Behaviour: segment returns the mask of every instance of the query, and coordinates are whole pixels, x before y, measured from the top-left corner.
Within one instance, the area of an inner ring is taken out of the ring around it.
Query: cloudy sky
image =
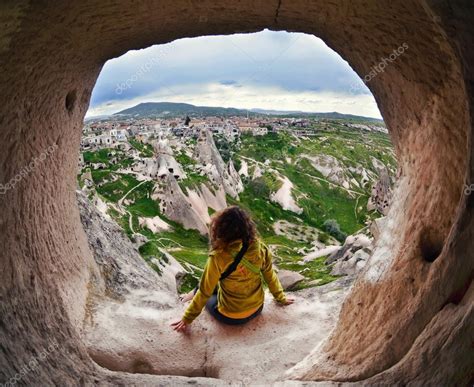
[[[222,36],[210,36],[177,40],[168,44],[153,46],[143,50],[130,51],[122,56],[108,61],[104,66],[95,86],[87,116],[111,114],[142,102],[184,102],[196,105],[283,110],[294,110],[310,112],[339,112],[381,118],[379,110],[371,93],[345,60],[325,45],[323,41],[311,35],[263,30],[259,33]]]

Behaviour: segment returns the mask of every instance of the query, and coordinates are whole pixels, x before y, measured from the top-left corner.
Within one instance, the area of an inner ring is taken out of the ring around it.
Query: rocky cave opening
[[[170,240],[170,249],[158,250],[164,255],[155,257],[142,256],[159,276],[148,273],[148,284],[136,284],[132,278],[135,274],[124,266],[132,262],[135,267],[139,258],[134,250],[140,251],[149,244],[149,233],[139,227],[143,219],[139,217],[127,238],[114,241],[103,230],[117,229],[116,224],[112,225],[107,220],[122,224],[121,216],[129,214],[126,226],[133,224],[133,216],[122,204],[130,191],[126,189],[116,197],[107,190],[107,181],[100,172],[96,183],[81,189],[79,203],[80,214],[90,248],[104,278],[123,278],[120,284],[131,289],[140,287],[151,292],[145,300],[118,289],[112,282],[106,291],[115,300],[104,303],[102,297],[90,297],[88,305],[88,322],[83,325],[83,337],[90,356],[101,366],[110,370],[136,373],[209,377],[244,383],[272,383],[284,374],[286,370],[309,354],[311,350],[327,337],[334,326],[343,300],[373,248],[371,232],[360,234],[356,231],[348,240],[337,222],[338,240],[336,233],[323,233],[322,229],[304,223],[313,237],[304,239],[306,245],[316,246],[307,250],[298,263],[302,266],[301,271],[284,270],[279,274],[286,289],[298,284],[305,277],[300,274],[312,266],[304,266],[307,258],[310,263],[320,251],[335,251],[330,261],[340,260],[330,280],[344,276],[328,286],[324,275],[309,277],[302,289],[296,293],[301,304],[284,311],[289,318],[278,317],[283,310],[271,304],[271,296],[267,296],[264,320],[241,329],[216,329],[216,324],[209,319],[193,324],[191,336],[182,341],[169,327],[169,316],[179,317],[185,306],[176,301],[176,292],[182,288],[182,279],[192,275],[182,265],[183,253],[179,262],[172,254],[180,244],[172,240],[173,235],[156,233],[156,238]],[[284,160],[295,169],[295,173],[310,177],[316,171],[322,174],[311,187],[315,189],[323,182],[332,188],[338,187],[344,196],[335,195],[334,199],[341,207],[345,194],[351,198],[347,213],[356,213],[353,230],[369,230],[372,218],[386,215],[391,197],[391,188],[396,175],[396,165],[387,131],[380,121],[374,120],[338,123],[333,127],[329,119],[323,118],[314,131],[296,121],[294,137],[286,136],[287,131],[281,133],[291,149],[305,149],[302,156],[289,161],[281,149],[270,159],[254,159],[265,154],[264,147],[272,144],[255,140],[264,136],[260,127],[253,132],[244,132],[237,126],[250,127],[248,114],[242,118],[224,116],[210,119],[209,127],[200,125],[200,116],[192,114],[170,118],[172,127],[163,124],[167,114],[159,115],[157,105],[148,102],[136,107],[141,113],[128,109],[118,113],[130,128],[141,127],[141,122],[129,121],[141,117],[161,124],[149,124],[153,134],[148,138],[136,131],[140,142],[153,148],[152,160],[156,161],[156,169],[149,169],[150,160],[137,158],[136,167],[118,170],[121,175],[129,173],[156,184],[149,197],[159,201],[162,214],[166,219],[200,229],[189,221],[183,222],[183,218],[194,218],[204,206],[206,215],[209,208],[216,211],[227,206],[226,199],[216,207],[216,198],[226,194],[239,200],[238,204],[252,209],[253,194],[250,201],[237,195],[244,191],[242,180],[247,184],[262,184],[271,177],[282,182],[270,197],[262,196],[262,191],[250,191],[261,200],[271,201],[285,210],[295,214],[295,218],[288,217],[282,225],[275,219],[279,235],[291,234],[298,225],[290,222],[305,222],[296,216],[303,212],[295,200],[300,190],[293,185],[279,165]],[[312,144],[319,129],[322,143],[342,140],[343,152],[357,154],[352,144],[357,143],[372,148],[363,162],[356,158],[352,166],[360,176],[358,180],[344,170],[337,157],[312,158],[310,148],[305,148],[301,143]],[[334,57],[338,55],[313,36],[295,34],[282,51],[296,63],[299,59],[293,43],[299,39],[309,39],[323,49],[312,54],[324,62],[324,55]],[[96,121],[92,118],[85,122],[81,144],[82,160],[97,149],[88,142],[96,129],[100,136],[110,122]],[[129,54],[137,61],[134,55],[140,55],[142,63],[152,63],[146,56],[146,51],[156,61],[160,53],[166,53],[166,60],[173,62],[169,54],[178,48],[172,44],[152,47]],[[219,140],[238,148],[255,148],[255,154],[248,153],[240,160],[241,168],[235,169],[234,164],[239,154],[224,160],[222,154],[227,149],[217,145]],[[209,179],[204,191],[213,196],[206,198],[199,186],[186,186],[187,174],[196,175],[196,170]],[[77,178],[96,176],[90,171],[107,169],[102,162],[95,166],[81,161]],[[196,168],[176,159],[187,153],[187,157],[202,163]],[[235,35],[220,38],[225,42],[242,50],[233,39]],[[159,66],[161,79],[168,77],[166,62]],[[359,203],[361,196],[370,198],[372,209]],[[293,353],[284,355],[284,349],[290,341],[294,346]],[[320,281],[326,286],[320,289],[305,289]],[[106,63],[93,90],[92,96],[106,71]],[[190,251],[189,263],[196,266],[195,251]],[[300,241],[303,235],[288,236],[288,242]],[[258,34],[246,34],[246,43],[250,44]],[[204,61],[206,55],[198,56],[194,53],[192,59],[197,62]],[[206,169],[222,171],[224,175],[206,174]],[[129,76],[130,88],[134,87],[138,77]],[[220,75],[218,79],[236,79],[236,73],[228,76]],[[124,122],[112,119],[114,129],[120,127]],[[304,169],[300,162],[310,160],[309,170]],[[112,149],[106,148],[109,157],[118,157]],[[126,83],[122,83],[119,96],[123,97]],[[251,371],[246,371],[250,363],[259,364]],[[194,190],[203,197],[202,204],[194,195]],[[114,144],[122,150],[129,142]],[[209,217],[197,219],[208,226]],[[119,85],[125,79],[115,78],[114,85]],[[272,139],[279,134],[272,130],[268,136]],[[343,264],[359,249],[359,254],[348,262]],[[196,39],[185,39],[190,44],[197,45]],[[186,62],[191,59],[178,54],[178,58]],[[347,82],[346,89],[360,86]],[[330,133],[342,131],[347,138]],[[152,282],[160,282],[166,289],[155,286]],[[320,72],[313,70],[312,77],[321,76]],[[215,120],[225,122],[224,127],[219,127]],[[319,192],[308,190],[308,194],[316,196]],[[186,243],[193,245],[193,234]],[[261,52],[262,57],[272,57],[266,52]],[[252,57],[251,62],[256,64],[260,60]],[[107,65],[117,68],[117,61]],[[206,45],[212,44],[212,39],[206,39]],[[225,50],[219,56],[230,56]],[[187,122],[183,126],[178,123],[180,119]],[[379,144],[379,138],[384,140],[384,147]],[[283,184],[286,180],[291,184],[289,188]],[[174,107],[169,103],[165,103],[168,109]],[[212,107],[205,110],[215,114]],[[123,257],[111,261],[109,257]],[[203,336],[205,340],[199,340],[195,336]],[[245,142],[239,136],[247,135]],[[162,311],[158,319],[156,310]],[[252,68],[253,78],[257,68]],[[141,265],[141,270],[147,270],[146,266]],[[169,87],[162,87],[169,93]]]
[[[87,350],[82,324],[87,317],[120,322],[137,311],[131,299],[154,305],[148,297],[151,290],[161,295],[161,301],[172,303],[163,287],[151,284],[147,271],[138,264],[131,270],[129,262],[116,263],[127,273],[134,273],[134,288],[125,296],[116,278],[104,276],[91,253],[80,220],[75,196],[77,159],[82,123],[94,83],[104,62],[128,50],[183,37],[256,31],[265,28],[299,31],[319,36],[351,63],[362,78],[381,57],[406,41],[411,49],[369,84],[393,138],[401,170],[387,224],[366,269],[345,299],[334,331],[299,364],[287,364],[288,372],[280,379],[375,384],[470,384],[473,379],[473,244],[474,216],[473,195],[462,194],[473,180],[472,124],[474,59],[470,46],[474,35],[472,3],[441,3],[434,1],[340,3],[314,2],[259,2],[203,1],[198,4],[176,1],[136,3],[132,14],[126,1],[72,4],[19,2],[0,5],[1,17],[5,22],[0,45],[2,68],[2,122],[0,162],[3,194],[0,200],[2,239],[0,370],[1,382],[56,384],[178,384],[196,383],[196,379],[176,376],[142,375],[110,371],[95,365],[90,356],[100,364],[100,355]],[[134,348],[132,365],[123,363],[130,358],[103,359],[102,365],[110,369],[146,370],[149,366],[138,346]],[[103,300],[102,315],[91,316],[88,304],[93,295]],[[130,344],[147,340],[147,328],[143,327],[130,335]],[[23,174],[24,167],[51,147],[55,150]],[[193,353],[197,370],[202,370],[207,353]],[[192,374],[176,368],[171,358],[166,375]],[[177,339],[156,343],[157,348],[183,345]],[[109,296],[123,297],[119,306],[107,302]],[[225,383],[214,379],[198,379],[201,384]],[[203,375],[220,376],[213,367]],[[24,369],[34,359],[40,366]],[[157,317],[162,318],[167,310],[159,310]],[[454,303],[451,296],[462,289]],[[53,344],[55,349],[40,357]],[[64,90],[72,90],[64,100]]]

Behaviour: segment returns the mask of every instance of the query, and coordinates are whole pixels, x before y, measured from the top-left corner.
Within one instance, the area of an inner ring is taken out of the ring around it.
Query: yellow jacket
[[[250,270],[241,262],[233,273],[220,282],[218,290],[218,309],[222,314],[233,317],[241,313],[255,311],[264,303],[264,293],[261,275],[266,282],[272,294],[277,301],[282,303],[286,301],[285,295],[280,282],[272,267],[272,257],[268,247],[258,239],[250,244],[243,258],[261,270],[261,274],[257,274]],[[220,276],[232,262],[242,246],[241,241],[235,241],[230,244],[226,250],[212,250],[205,266],[198,290],[184,314],[183,319],[186,323],[191,323],[201,312],[219,282]]]

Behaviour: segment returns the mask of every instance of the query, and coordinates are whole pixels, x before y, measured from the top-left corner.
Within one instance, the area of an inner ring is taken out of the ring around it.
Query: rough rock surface
[[[362,270],[371,254],[371,250],[365,249],[359,249],[351,255],[337,261],[334,265],[331,272],[332,275],[349,275],[353,276],[358,274]]]
[[[391,204],[392,198],[392,182],[387,170],[385,166],[383,166],[378,169],[379,173],[379,178],[373,186],[371,196],[367,205],[368,210],[377,209],[382,215],[387,215],[389,209]]]
[[[1,84],[0,184],[11,183],[0,199],[0,260],[2,264],[0,274],[0,383],[8,380],[55,339],[62,347],[48,356],[36,370],[20,377],[23,384],[61,385],[84,384],[133,384],[188,383],[187,379],[114,373],[95,366],[79,333],[85,315],[90,281],[100,275],[81,225],[76,202],[76,170],[82,123],[95,82],[105,61],[128,51],[191,36],[257,31],[266,28],[292,30],[318,35],[341,55],[362,78],[405,42],[408,49],[368,82],[390,132],[401,169],[387,221],[373,253],[343,305],[335,330],[313,353],[287,373],[287,378],[317,381],[359,382],[370,384],[466,385],[472,382],[474,363],[473,332],[474,321],[472,280],[474,268],[474,195],[463,195],[464,185],[474,183],[473,121],[474,103],[474,30],[472,1],[413,0],[396,2],[363,0],[356,2],[301,1],[281,2],[224,0],[192,2],[179,0],[139,1],[131,10],[129,1],[39,2],[18,1],[0,4],[0,42]],[[22,175],[23,168],[50,147],[55,150],[33,170]],[[309,322],[303,313],[300,320]]]
[[[157,169],[157,176],[161,178],[165,178],[169,174],[173,175],[177,179],[182,179],[186,177],[186,175],[181,166],[174,157],[173,152],[168,140],[160,135],[159,139],[153,142],[153,147],[156,161]]]
[[[325,177],[330,181],[345,188],[349,188],[350,186],[348,179],[345,173],[345,169],[335,157],[328,155],[322,154],[324,155],[312,156],[304,155],[310,161],[311,165]]]
[[[300,214],[303,212],[303,209],[298,206],[294,198],[292,192],[293,184],[286,176],[278,177],[282,183],[281,187],[275,192],[270,196],[270,200],[279,204],[280,204],[283,209],[294,212]]]
[[[386,217],[382,217],[374,220],[370,225],[370,232],[374,238],[374,241],[378,241],[377,240],[381,234],[387,219]]]
[[[156,216],[152,218],[139,217],[138,219],[139,223],[140,226],[144,226],[154,233],[159,233],[157,232],[169,230],[172,227],[158,216]]]
[[[331,264],[339,260],[344,259],[351,255],[355,252],[360,249],[365,248],[372,249],[372,243],[371,239],[364,234],[358,234],[356,235],[351,235],[347,237],[343,245],[336,251],[329,255],[326,261],[327,264]]]
[[[282,286],[285,290],[294,288],[296,285],[305,279],[305,277],[299,273],[294,271],[286,270],[281,269],[280,271],[279,269],[277,274]]]
[[[100,365],[110,370],[140,373],[197,376],[220,378],[245,385],[252,383],[265,384],[277,380],[287,368],[306,356],[315,344],[327,336],[333,326],[343,299],[350,286],[350,281],[342,280],[317,289],[311,289],[292,294],[297,298],[297,304],[284,308],[271,300],[271,295],[267,293],[265,309],[261,317],[244,327],[224,327],[215,321],[205,312],[194,322],[188,335],[182,335],[173,331],[168,324],[180,318],[185,306],[178,302],[176,284],[185,272],[173,256],[160,248],[161,258],[150,260],[161,274],[152,271],[135,250],[118,225],[108,219],[79,191],[78,199],[82,222],[92,251],[105,283],[103,291],[105,298],[97,291],[90,293],[88,314],[84,322],[83,334],[88,353]],[[303,279],[301,274],[281,269],[278,274],[285,289],[291,288]],[[286,349],[285,341],[297,344],[297,349],[283,356]]]
[[[223,186],[221,186],[212,191],[206,184],[202,183],[199,188],[191,188],[187,187],[183,190],[178,183],[174,176],[168,175],[164,179],[155,189],[153,197],[160,200],[160,211],[170,219],[182,224],[186,229],[195,229],[204,235],[208,233],[208,229],[207,225],[211,222],[208,208],[218,211],[227,207],[225,192]],[[157,220],[152,227],[163,229],[164,223]]]
[[[363,234],[358,234],[356,235],[352,235],[347,237],[344,244],[336,251],[329,255],[326,260],[326,264],[334,264],[331,273],[333,275],[346,275],[355,276],[363,269],[373,250],[372,240]]]
[[[126,301],[122,303],[103,303],[94,315],[93,322],[86,327],[85,342],[92,357],[98,364],[110,370],[171,375],[204,376],[227,380],[237,385],[269,385],[282,377],[286,369],[303,359],[311,349],[327,337],[335,322],[341,303],[349,288],[349,282],[342,280],[325,286],[292,293],[296,303],[286,307],[278,306],[267,291],[263,313],[250,323],[243,326],[229,327],[218,323],[205,311],[192,323],[189,333],[185,335],[170,330],[170,323],[179,319],[186,305],[181,305],[171,308],[160,308],[155,305],[156,296],[147,297],[148,304]]]
[[[168,218],[174,221],[182,223],[185,228],[198,230],[202,234],[204,235],[208,233],[207,224],[209,220],[208,214],[203,214],[198,207],[193,206],[192,203],[182,190],[175,178],[171,174],[166,177],[166,182],[160,187],[162,191],[157,194],[160,200],[160,210]]]
[[[164,138],[161,132],[158,139],[152,141],[152,144],[154,153],[154,157],[150,159],[139,159],[139,162],[133,166],[132,170],[135,172],[153,179],[159,179],[157,178],[165,179],[168,175],[172,175],[177,179],[182,179],[186,177],[186,175],[181,166],[174,157],[173,152],[168,139]]]
[[[171,292],[176,292],[176,279],[165,276],[160,276],[150,268],[140,255],[130,240],[124,233],[122,228],[113,221],[107,219],[89,200],[81,191],[77,191],[77,200],[82,224],[95,261],[100,271],[101,276],[91,283],[96,292],[101,290],[114,299],[122,299],[131,289],[148,290],[167,290]],[[168,265],[177,266],[174,258],[168,257],[167,262],[163,267]]]

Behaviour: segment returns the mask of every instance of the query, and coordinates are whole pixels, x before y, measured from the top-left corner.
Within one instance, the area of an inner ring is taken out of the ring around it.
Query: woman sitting
[[[255,226],[253,222],[245,211],[236,206],[231,206],[214,215],[210,225],[210,238],[211,250],[199,286],[183,299],[192,299],[181,320],[171,324],[176,331],[185,331],[187,327],[201,312],[205,304],[210,314],[223,323],[234,325],[246,323],[260,314],[263,308],[264,298],[263,279],[267,284],[269,289],[276,301],[283,305],[289,305],[295,301],[291,298],[286,297],[279,280],[273,269],[271,253],[266,245],[258,238]]]

